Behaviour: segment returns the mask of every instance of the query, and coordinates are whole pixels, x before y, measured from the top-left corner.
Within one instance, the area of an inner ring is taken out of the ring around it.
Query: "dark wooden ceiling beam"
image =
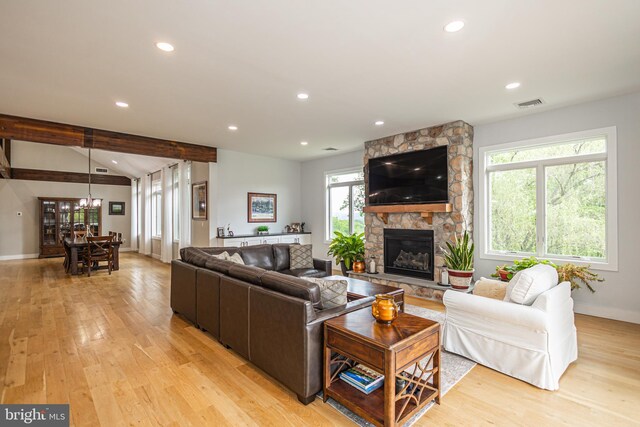
[[[11,151],[10,152],[11,142],[7,139],[2,139],[2,151],[0,151],[0,176],[6,179],[10,179],[12,176],[10,161]]]
[[[217,149],[212,147],[122,133],[33,119],[0,114],[0,138],[4,138],[41,143],[88,148],[93,148],[108,151],[203,162],[217,162]]]
[[[28,169],[12,168],[12,178],[19,180],[27,180],[76,183],[88,184],[89,180],[89,174],[84,173],[44,170]],[[131,186],[131,179],[125,176],[113,175],[91,174],[91,183],[101,185],[110,185]]]

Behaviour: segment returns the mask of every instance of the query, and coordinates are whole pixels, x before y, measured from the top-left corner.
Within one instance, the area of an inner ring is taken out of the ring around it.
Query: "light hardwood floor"
[[[170,267],[144,256],[124,253],[120,271],[72,278],[64,274],[60,259],[11,261],[0,262],[0,376],[3,380],[0,397],[1,403],[70,403],[72,424],[78,426],[165,425],[169,426],[246,425],[301,426],[352,425],[340,414],[318,399],[307,407],[298,403],[295,396],[259,370],[174,314],[169,307]],[[565,372],[559,392],[544,391],[478,365],[444,397],[441,406],[433,407],[417,425],[547,425],[606,426],[638,424],[640,417],[640,325],[577,315],[580,359]],[[409,303],[437,310],[444,309],[439,303],[407,297]]]

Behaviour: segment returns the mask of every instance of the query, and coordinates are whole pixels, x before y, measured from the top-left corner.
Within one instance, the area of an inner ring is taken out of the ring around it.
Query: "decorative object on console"
[[[248,215],[248,222],[252,223],[261,222],[277,222],[277,194],[257,193],[248,193],[248,205],[247,209]]]
[[[257,227],[257,234],[260,235],[268,235],[269,233],[269,227],[264,225],[262,225]]]
[[[207,220],[207,180],[202,182],[192,184],[192,220]]]
[[[365,271],[365,262],[361,259],[356,259],[353,263],[353,271],[356,273],[364,273]]]
[[[225,234],[224,227],[217,227],[217,237],[225,237]]]
[[[371,307],[373,316],[378,323],[390,324],[398,317],[399,309],[399,305],[395,301],[393,295],[383,294],[378,294]]]
[[[351,269],[353,261],[364,258],[364,233],[354,233],[350,235],[344,234],[338,231],[334,231],[335,236],[331,242],[327,255],[333,256],[340,265],[341,266],[342,274],[346,276],[346,271]]]
[[[313,268],[312,245],[305,245],[293,244],[289,246],[290,260],[290,269],[306,269]]]
[[[449,274],[446,268],[446,266],[443,266],[441,270],[441,280],[439,284],[440,285],[445,286],[449,286]]]
[[[125,215],[125,202],[109,202],[109,215]]]
[[[470,284],[474,270],[473,265],[473,260],[474,244],[470,241],[470,237],[466,229],[461,239],[459,239],[457,234],[454,236],[455,240],[454,245],[446,241],[447,249],[442,249],[449,275],[449,280],[452,287],[456,289],[467,289]]]
[[[290,232],[295,233],[299,233],[301,230],[301,224],[299,223],[292,223],[290,226]]]

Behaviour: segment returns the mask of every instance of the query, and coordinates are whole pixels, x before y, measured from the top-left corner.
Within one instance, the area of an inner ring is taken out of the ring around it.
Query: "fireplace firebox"
[[[428,280],[434,280],[434,230],[394,229],[384,229],[384,272],[387,273],[416,277]]]

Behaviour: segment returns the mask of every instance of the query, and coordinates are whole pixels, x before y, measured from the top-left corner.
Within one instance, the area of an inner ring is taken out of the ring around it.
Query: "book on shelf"
[[[358,364],[344,371],[340,375],[340,379],[362,392],[368,394],[382,386],[384,382],[384,376],[381,374],[361,364]]]

